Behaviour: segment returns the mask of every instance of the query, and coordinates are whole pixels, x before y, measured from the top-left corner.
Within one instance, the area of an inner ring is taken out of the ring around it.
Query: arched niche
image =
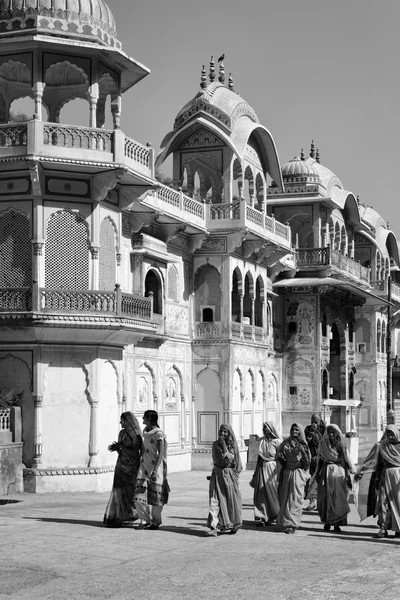
[[[150,268],[147,272],[145,279],[145,297],[152,297],[153,301],[153,313],[158,314],[163,314],[163,290],[162,279],[160,273],[154,268]]]
[[[204,321],[208,322],[221,320],[221,279],[219,271],[212,265],[207,264],[200,267],[196,272],[194,280],[195,308],[195,315],[196,321]],[[210,310],[213,314],[213,319],[210,318]]]
[[[242,274],[239,268],[237,267],[233,270],[232,277],[231,301],[232,321],[235,322],[240,322],[242,317],[241,310],[241,298],[243,294],[243,281]]]

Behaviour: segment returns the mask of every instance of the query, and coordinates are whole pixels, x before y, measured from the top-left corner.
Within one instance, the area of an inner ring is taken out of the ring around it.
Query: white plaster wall
[[[45,374],[42,415],[42,453],[43,467],[78,467],[87,466],[89,457],[88,453],[90,414],[90,405],[86,394],[87,384],[86,374],[83,368],[64,353],[47,367]]]
[[[120,417],[117,396],[117,377],[113,366],[109,361],[99,360],[100,389],[100,395],[98,407],[98,466],[114,464],[117,457],[116,453],[112,453],[108,451],[108,445],[117,440],[120,428],[119,423]]]

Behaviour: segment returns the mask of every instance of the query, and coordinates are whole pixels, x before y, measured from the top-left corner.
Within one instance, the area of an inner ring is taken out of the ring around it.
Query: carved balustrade
[[[45,123],[43,127],[43,140],[45,145],[58,146],[56,147],[84,150],[93,150],[110,153],[113,152],[113,132],[108,130],[74,126],[67,126],[56,124],[49,124]]]
[[[7,432],[11,431],[11,420],[10,416],[11,410],[10,408],[0,408],[0,431],[3,432]]]
[[[32,310],[32,289],[27,287],[23,288],[14,288],[0,289],[0,312],[19,311],[28,311]]]
[[[197,200],[186,195],[180,190],[179,191],[164,185],[160,185],[156,191],[157,198],[163,202],[191,215],[204,219],[204,204]]]
[[[146,297],[136,296],[126,293],[121,293],[121,312],[123,316],[127,317],[131,317],[149,320],[152,318],[152,303],[151,299]]]
[[[198,323],[196,326],[196,337],[199,338],[208,339],[212,338],[213,339],[217,339],[221,337],[221,331],[220,324],[216,323]]]
[[[27,124],[14,123],[12,124],[0,125],[0,147],[21,146],[27,146]]]
[[[370,269],[361,265],[360,263],[338,252],[328,246],[324,248],[313,248],[297,249],[296,254],[296,267],[299,269],[309,269],[315,267],[319,268],[324,267],[334,267],[342,272],[346,273],[353,278],[366,283],[370,284]]]
[[[143,165],[146,167],[150,167],[150,152],[149,148],[139,143],[132,139],[125,137],[124,152],[125,156],[131,160],[138,163]]]
[[[240,202],[224,204],[209,204],[210,218],[212,221],[217,220],[236,220],[240,219]]]

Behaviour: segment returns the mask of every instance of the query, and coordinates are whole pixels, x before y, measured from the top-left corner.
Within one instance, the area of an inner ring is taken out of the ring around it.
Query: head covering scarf
[[[235,467],[240,470],[242,470],[242,465],[238,446],[235,434],[231,426],[227,424],[221,424],[220,429],[223,428],[228,432],[228,436],[225,441],[218,437],[218,444],[224,453],[227,450],[234,455],[235,459]]]
[[[319,446],[318,455],[324,462],[339,464],[344,460],[348,469],[353,473],[355,469],[353,463],[348,453],[343,433],[336,424],[329,424],[327,427]],[[331,446],[328,433],[328,429],[334,429],[336,434],[336,440],[335,445]],[[336,448],[340,444],[342,452],[338,452]]]
[[[263,423],[263,430],[266,429],[268,434],[270,438],[274,439],[278,439],[280,438],[279,434],[276,429],[275,425],[271,422],[269,421],[267,421]]]
[[[305,435],[303,426],[299,423],[296,422],[291,425],[289,438],[290,440],[295,439],[299,441],[299,442],[307,447],[307,443]],[[300,433],[298,438],[293,438],[292,435],[292,431],[294,427],[297,427]]]
[[[133,441],[137,436],[142,442],[142,434],[140,426],[138,420],[134,414],[130,411],[122,413],[121,417],[124,417],[125,421],[125,425],[124,428]]]
[[[380,443],[380,448],[379,450],[383,459],[391,465],[396,467],[400,467],[400,433],[398,428],[394,425],[388,425],[385,430],[385,434]],[[389,432],[393,433],[395,438],[395,443],[391,443],[387,436]]]
[[[319,424],[320,424],[322,419],[321,418],[317,413],[313,413],[311,416],[311,424],[314,420],[315,421]]]

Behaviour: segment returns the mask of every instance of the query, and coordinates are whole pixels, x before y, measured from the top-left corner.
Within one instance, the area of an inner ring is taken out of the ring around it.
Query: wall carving
[[[169,304],[167,303],[165,308],[166,310],[166,319],[165,326],[167,333],[179,333],[187,335],[189,334],[189,312],[187,307],[173,304]]]
[[[287,343],[288,348],[311,346],[315,345],[316,315],[316,301],[315,297],[305,299],[300,297],[296,298],[290,297],[286,299],[286,322],[288,338]]]

